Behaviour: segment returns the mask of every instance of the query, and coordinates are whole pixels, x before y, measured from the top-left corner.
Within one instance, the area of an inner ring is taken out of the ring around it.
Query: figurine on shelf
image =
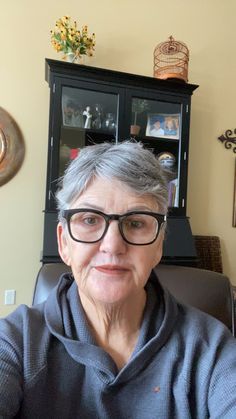
[[[89,128],[87,129],[91,128],[92,116],[91,107],[89,106],[88,105],[84,111],[83,110],[83,115],[86,116],[86,119],[84,124],[84,128]]]
[[[97,129],[101,129],[102,127],[102,118],[103,110],[101,105],[100,104],[96,104],[95,107],[95,118],[92,123],[93,128]]]
[[[63,113],[63,124],[65,125],[72,126],[73,124],[74,109],[75,105],[73,101],[69,100],[64,108]]]
[[[114,117],[113,113],[108,113],[107,112],[106,117],[104,124],[104,128],[110,130],[115,130],[116,126],[115,118]]]
[[[81,106],[76,104],[74,108],[73,122],[73,126],[81,128],[84,127],[83,113],[82,112]]]

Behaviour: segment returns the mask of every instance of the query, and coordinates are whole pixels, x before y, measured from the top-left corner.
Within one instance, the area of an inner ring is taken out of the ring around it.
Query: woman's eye
[[[132,221],[131,223],[131,227],[134,228],[141,228],[143,226],[143,222],[139,221]]]
[[[96,217],[87,217],[83,219],[83,222],[88,225],[93,225],[97,224],[98,219],[97,221]]]
[[[125,223],[126,227],[130,229],[138,229],[142,228],[144,224],[143,221],[135,220],[127,220]]]

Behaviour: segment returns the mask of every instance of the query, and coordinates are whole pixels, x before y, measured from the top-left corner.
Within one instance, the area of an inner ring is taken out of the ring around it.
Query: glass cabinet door
[[[78,155],[81,148],[88,145],[106,141],[117,141],[118,135],[118,119],[119,105],[118,94],[104,92],[75,87],[63,86],[61,98],[61,123],[59,153],[59,177],[63,174],[66,166],[70,160],[74,159]]]
[[[182,103],[175,103],[171,101],[158,100],[141,97],[132,96],[131,101],[131,119],[129,128],[131,137],[143,142],[146,147],[152,150],[158,160],[164,169],[168,180],[169,194],[169,208],[178,208],[180,205],[180,182],[182,135]]]

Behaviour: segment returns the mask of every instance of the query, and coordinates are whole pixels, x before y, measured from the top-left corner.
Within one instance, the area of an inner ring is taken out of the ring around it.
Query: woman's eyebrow
[[[98,210],[102,212],[104,211],[104,207],[101,206],[87,201],[83,201],[85,202],[80,202],[78,206],[75,207],[79,209],[81,208],[88,209],[93,209]],[[144,204],[135,204],[133,205],[124,212],[127,213],[125,212],[137,211],[154,211],[154,209]],[[111,211],[108,212],[111,213]]]
[[[79,205],[76,206],[76,208],[94,209],[96,209],[102,211],[103,209],[103,207],[99,205],[95,204],[91,202],[83,201],[85,202],[80,202]]]

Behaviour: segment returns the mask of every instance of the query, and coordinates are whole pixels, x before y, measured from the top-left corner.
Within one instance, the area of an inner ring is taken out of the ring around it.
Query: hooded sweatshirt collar
[[[95,369],[100,379],[107,384],[114,384],[123,382],[129,379],[143,368],[153,354],[159,350],[165,343],[174,326],[177,314],[177,307],[175,301],[166,290],[162,289],[155,274],[152,272],[146,287],[147,295],[147,300],[142,323],[137,343],[133,353],[127,364],[119,371],[116,366],[110,355],[97,345],[90,331],[86,317],[80,299],[76,282],[71,274],[64,274],[61,278],[58,285],[51,293],[45,304],[45,318],[47,326],[52,335],[62,343],[68,353],[75,361],[84,365]]]

